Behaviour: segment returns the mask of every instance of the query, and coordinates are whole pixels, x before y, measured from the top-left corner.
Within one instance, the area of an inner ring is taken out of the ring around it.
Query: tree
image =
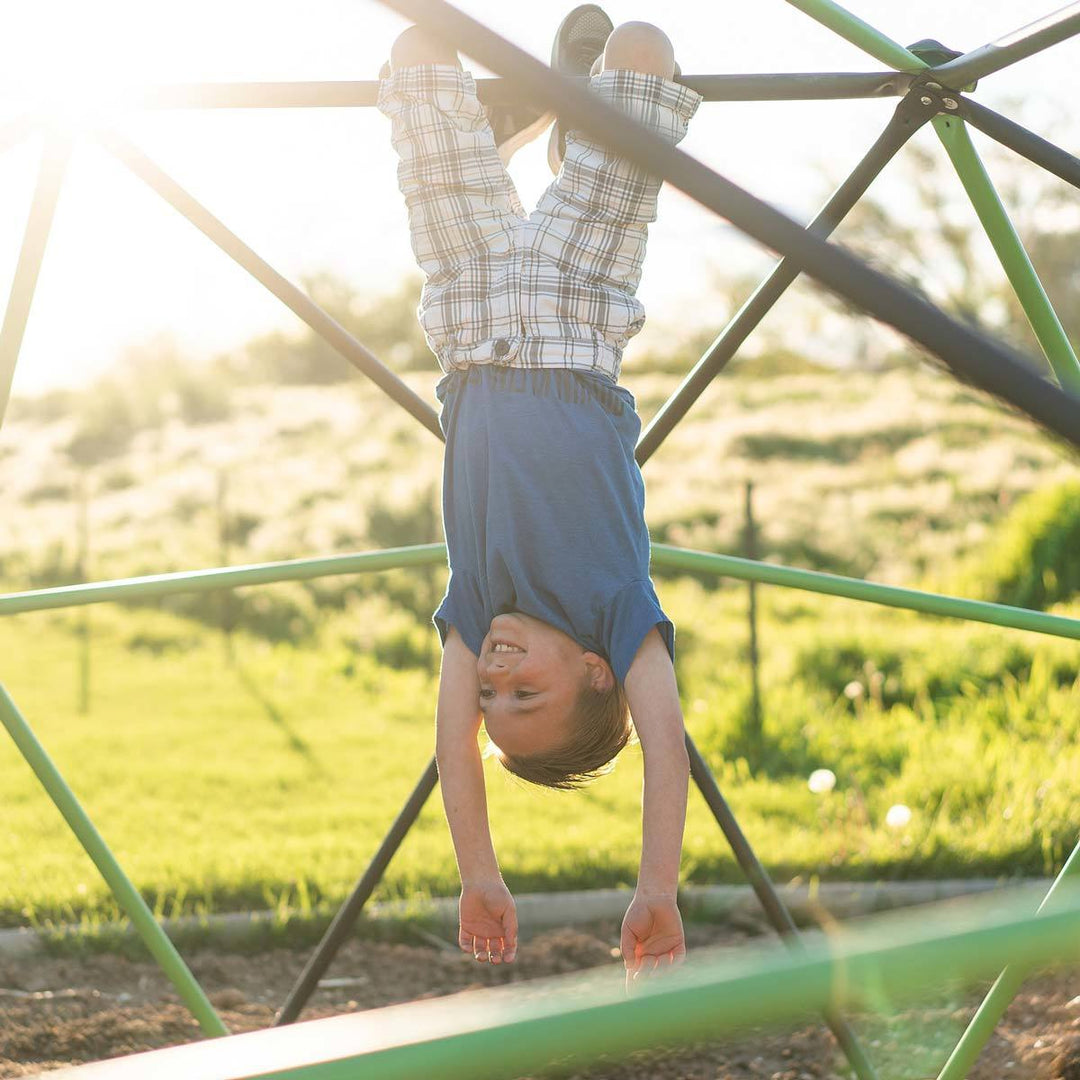
[[[1042,353],[1021,306],[945,154],[912,142],[902,150],[897,162],[911,192],[911,207],[885,205],[872,195],[865,196],[842,223],[834,236],[862,257],[923,294],[946,311],[1004,338],[1032,356]],[[1068,336],[1075,343],[1080,341],[1080,283],[1076,253],[1080,248],[1080,210],[1075,191],[1059,179],[1003,149],[994,147],[982,153],[995,185]],[[818,288],[828,304],[862,321],[868,318],[848,303]]]
[[[417,321],[416,310],[419,297],[419,281],[409,276],[391,293],[374,297],[361,297],[349,282],[330,272],[321,272],[302,280],[304,289],[326,312],[369,349],[382,362],[397,372],[432,369],[434,361]],[[332,346],[305,324],[298,332],[275,331],[256,338],[245,347],[241,361],[248,375],[256,379],[291,384],[328,384],[354,379],[354,369]]]

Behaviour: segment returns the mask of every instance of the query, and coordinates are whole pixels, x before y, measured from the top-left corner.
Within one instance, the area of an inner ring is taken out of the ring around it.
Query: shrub
[[[102,490],[106,492],[126,490],[132,487],[136,482],[135,476],[129,470],[119,467],[108,472],[101,478],[100,485]]]
[[[291,583],[280,583],[273,586],[232,592],[227,590],[181,593],[156,599],[131,601],[124,606],[139,608],[152,608],[215,628],[226,626],[230,629],[246,631],[253,637],[272,642],[287,642],[297,645],[311,642],[318,616],[310,597],[302,587]],[[144,640],[141,646],[153,652],[150,644]]]
[[[1080,593],[1080,481],[1067,481],[1035,492],[1020,501],[998,528],[985,553],[967,574],[964,589],[991,601],[1030,608],[1043,609]]]
[[[379,665],[398,670],[413,669],[436,670],[439,653],[437,632],[428,617],[417,618],[400,606],[391,596],[378,592],[365,597],[353,597],[347,605],[348,617],[344,623],[349,629],[340,641],[345,653],[350,659],[348,667],[352,670],[355,661],[362,657],[370,657]]]
[[[120,454],[127,449],[134,435],[142,424],[127,389],[118,379],[102,379],[88,394],[80,410],[74,435],[66,446],[66,452],[74,463],[84,466],[96,465]]]
[[[321,273],[302,280],[305,290],[324,311],[395,371],[431,371],[434,363],[416,317],[420,286],[418,278],[409,277],[394,291],[381,296],[361,297],[348,282],[329,273]],[[241,356],[233,360],[233,376],[242,375],[248,379],[283,384],[332,384],[354,381],[355,370],[330,344],[308,327],[293,333],[272,332],[247,343]]]
[[[73,493],[71,486],[66,483],[47,482],[32,489],[25,494],[24,501],[27,505],[48,501],[63,501],[71,498]]]
[[[177,411],[184,422],[191,425],[218,422],[231,416],[230,387],[217,374],[204,370],[188,371],[184,376],[176,378],[174,387]]]

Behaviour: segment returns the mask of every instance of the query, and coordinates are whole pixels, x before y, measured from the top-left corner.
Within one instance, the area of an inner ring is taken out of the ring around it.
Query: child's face
[[[519,613],[499,615],[493,620],[481,647],[477,665],[480,683],[480,703],[489,737],[503,752],[514,755],[530,755],[564,743],[568,737],[567,722],[585,682],[609,676],[611,671],[597,654],[588,652],[570,637],[541,620]]]

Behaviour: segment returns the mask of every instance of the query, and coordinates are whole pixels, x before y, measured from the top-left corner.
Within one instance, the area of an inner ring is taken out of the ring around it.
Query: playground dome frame
[[[809,225],[799,225],[617,111],[443,0],[379,0],[506,77],[479,81],[482,101],[525,99],[542,105],[672,184],[782,257],[648,425],[636,449],[639,463],[647,461],[796,277],[804,272],[938,356],[956,376],[996,396],[1075,449],[1080,447],[1080,363],[967,133],[967,123],[1075,187],[1080,187],[1080,159],[969,98],[977,80],[1080,33],[1080,2],[961,56],[930,41],[904,48],[831,0],[785,0],[890,68],[875,72],[681,77],[708,101],[824,99],[891,96],[900,98],[887,127]],[[992,243],[1056,381],[1040,373],[1041,364],[951,316],[826,239],[906,141],[927,122],[933,125]],[[908,936],[906,956],[873,942],[844,956],[846,978],[861,970],[871,982],[887,969],[902,979],[923,962],[970,973],[1001,957],[1012,964],[1003,971],[940,1073],[939,1080],[962,1080],[1031,965],[1049,959],[1080,926],[1080,904],[1066,902],[1036,919],[1018,916],[990,927],[999,937],[959,930]],[[98,141],[438,438],[442,436],[434,410],[306,295],[268,264],[126,138],[115,131],[97,131]],[[414,548],[177,573],[0,595],[0,617],[28,611],[443,562],[442,544]],[[654,544],[656,564],[792,587],[1080,640],[1080,620]],[[877,1075],[838,1006],[859,997],[835,993],[837,958],[803,947],[793,921],[727,805],[708,764],[687,735],[692,775],[774,926],[792,949],[770,975],[822,1010],[859,1080]],[[2,685],[0,719],[207,1035],[227,1034],[221,1020]],[[3,417],[72,142],[71,134],[46,129],[39,174],[0,336],[0,424]],[[497,1046],[491,1035],[533,1021],[567,1032],[575,1023],[572,1011],[534,1012],[509,1005],[503,1028],[471,1026],[459,1015],[425,1051],[403,1033],[384,1039],[378,1053],[302,1063],[296,1069],[227,1073],[231,1076],[302,1076],[330,1080],[362,1065],[370,1077],[407,1076],[418,1065],[437,1073],[436,1045],[457,1047],[466,1057]],[[163,85],[133,95],[129,103],[146,108],[247,108],[372,106],[376,82]],[[279,1027],[295,1021],[438,781],[433,757],[385,839],[307,965],[278,1017]],[[656,995],[668,1020],[725,1006],[744,1019],[767,1015],[783,996],[753,982],[754,972],[696,975],[697,998],[684,996],[679,982]],[[36,132],[34,118],[21,117],[0,130],[0,152]],[[1080,873],[1079,844],[1043,901],[1040,911]],[[605,1001],[592,1007],[627,1019],[634,1004]],[[755,985],[761,1009],[737,1007]],[[225,1076],[210,1053],[204,1075]],[[443,1069],[446,1075],[479,1076],[472,1056],[472,1072]],[[497,1062],[482,1075],[500,1075]]]

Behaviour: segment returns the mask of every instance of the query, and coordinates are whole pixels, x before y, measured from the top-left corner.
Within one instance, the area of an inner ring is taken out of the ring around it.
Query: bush
[[[76,423],[74,433],[65,450],[75,464],[86,466],[96,465],[125,452],[138,432],[153,429],[174,418],[191,425],[223,420],[231,414],[230,385],[218,369],[195,363],[167,339],[156,339],[129,349],[111,374],[99,380],[86,392],[69,398]]]
[[[85,467],[95,465],[123,453],[128,447],[137,430],[143,425],[128,390],[119,379],[103,379],[90,390],[79,411],[74,434],[65,449],[72,462]]]
[[[36,558],[23,560],[27,586],[33,589],[59,587],[75,583],[78,577],[74,554],[68,550],[63,541],[56,540],[42,546]]]
[[[12,422],[30,422],[46,424],[61,420],[70,415],[78,398],[78,394],[67,389],[54,389],[32,397],[15,396],[10,402],[9,417]]]
[[[1080,593],[1080,482],[1068,481],[1035,492],[1020,501],[999,527],[986,552],[965,577],[964,590],[995,602],[1041,610]]]
[[[377,297],[361,297],[349,283],[329,273],[322,273],[303,279],[304,289],[323,310],[374,354],[381,362],[397,372],[434,370],[434,359],[427,346],[416,316],[420,287],[419,279],[409,277],[393,292]],[[257,338],[245,345],[242,356],[234,359],[232,377],[239,375],[254,381],[293,385],[304,384],[323,385],[354,381],[356,374],[354,368],[338,351],[313,330],[306,326],[298,332],[286,333],[275,331]]]
[[[402,608],[392,597],[379,592],[365,597],[352,597],[347,606],[348,616],[344,623],[349,629],[340,641],[349,660],[348,667],[351,671],[360,657],[371,657],[378,665],[399,671],[409,669],[436,670],[439,654],[437,632],[428,617],[418,618]]]
[[[203,624],[208,627],[245,631],[253,637],[272,642],[286,642],[296,645],[308,643],[313,640],[318,614],[310,597],[301,585],[280,583],[273,586],[236,591],[222,590],[181,593],[156,599],[132,601],[124,605],[133,608],[151,608]],[[154,652],[150,638],[131,648],[141,647]]]
[[[809,437],[781,432],[748,433],[733,442],[730,453],[735,456],[759,460],[781,459],[811,461],[819,460],[841,464],[848,464],[868,456],[891,454],[925,433],[921,426],[913,424],[901,424],[875,431],[837,434],[829,438]]]
[[[29,505],[47,501],[64,501],[70,499],[73,494],[72,487],[66,483],[47,482],[28,491],[24,497],[24,502]]]
[[[796,681],[814,690],[823,691],[836,701],[846,699],[850,711],[857,712],[862,703],[873,701],[886,710],[898,704],[913,709],[922,701],[948,702],[956,698],[979,698],[1030,679],[1036,655],[1042,655],[1042,676],[1054,687],[1069,687],[1080,675],[1073,651],[1037,653],[1030,642],[993,632],[961,634],[958,627],[955,642],[945,650],[936,639],[932,643],[900,637],[869,637],[864,633],[840,634],[805,644],[795,654],[793,673]]]

